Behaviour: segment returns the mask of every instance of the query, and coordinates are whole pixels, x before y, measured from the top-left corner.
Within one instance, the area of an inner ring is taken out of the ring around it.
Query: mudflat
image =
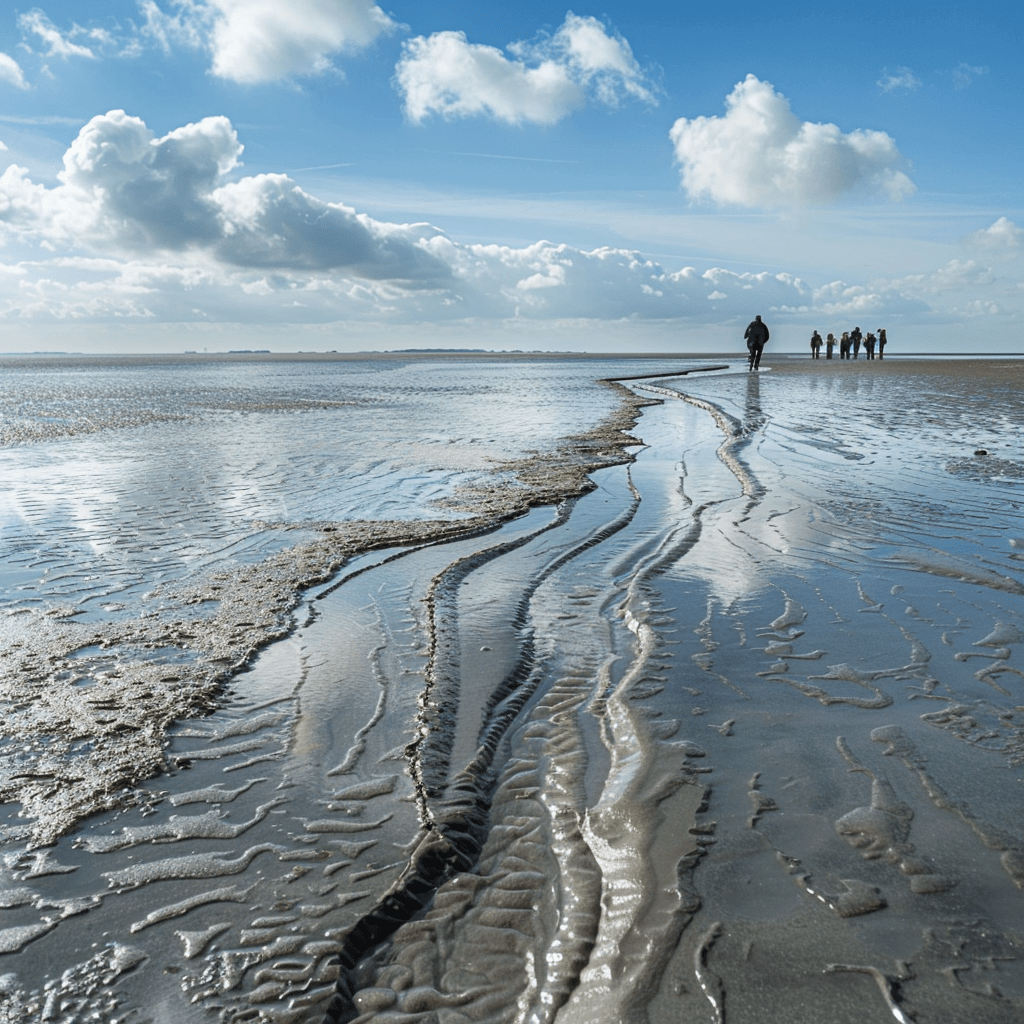
[[[627,388],[596,429],[569,431],[560,447],[521,453],[492,484],[477,475],[444,497],[484,512],[390,534],[301,590],[292,625],[231,678],[210,714],[167,726],[169,769],[46,846],[11,828],[5,849],[0,1000],[12,1021],[68,1012],[108,1019],[334,1021],[769,1022],[1018,1021],[1024,1011],[1024,815],[1024,492],[1023,368],[1017,360],[812,361],[767,354],[759,374],[742,366],[672,378],[671,367],[618,366]],[[609,391],[570,388],[572,409]]]

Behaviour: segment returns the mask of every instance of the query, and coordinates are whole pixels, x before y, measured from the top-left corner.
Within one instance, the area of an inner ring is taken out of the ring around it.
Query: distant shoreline
[[[423,360],[514,361],[547,360],[555,361],[684,360],[747,361],[747,352],[738,350],[731,352],[635,352],[495,351],[476,349],[408,349],[352,352],[320,351],[286,352],[233,350],[221,352],[97,353],[46,351],[0,353],[0,362],[23,360],[50,362],[65,360],[86,363],[175,363],[186,361],[199,363],[232,362],[356,362],[370,359],[396,361]],[[1022,360],[1024,353],[981,352],[977,353],[890,352],[884,359],[866,360],[811,359],[808,353],[789,351],[773,352],[766,350],[763,360],[767,368],[774,362],[807,364],[808,368],[835,369],[854,365],[879,364],[908,361]]]

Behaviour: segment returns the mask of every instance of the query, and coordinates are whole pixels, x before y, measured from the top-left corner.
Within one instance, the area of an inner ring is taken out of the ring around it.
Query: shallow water
[[[587,431],[618,413],[622,398],[572,361],[401,359],[167,359],[157,360],[7,360],[0,376],[0,558],[2,706],[14,742],[0,747],[0,798],[22,802],[34,825],[9,832],[50,841],[86,813],[123,800],[109,795],[160,769],[165,725],[179,716],[217,706],[217,688],[264,645],[288,633],[300,587],[327,579],[354,551],[482,527],[520,513],[554,489],[538,470],[526,479],[528,465],[547,466],[553,482],[569,492],[583,482],[582,469],[620,456],[586,451],[562,438]]]
[[[383,363],[215,366],[101,367],[72,386],[32,364],[14,394],[36,396],[47,417],[87,427],[25,427],[3,454],[10,579],[4,641],[8,732],[0,752],[9,794],[27,801],[8,804],[0,886],[0,1011],[10,1020],[371,1020],[394,1021],[1017,1021],[1024,1011],[1022,777],[1022,434],[1020,364],[776,364],[758,376],[735,371],[629,382],[645,400],[632,464],[593,470],[594,490],[532,511],[515,502],[580,463],[581,436],[614,414],[623,397],[595,379],[669,372],[682,362],[417,360]],[[174,704],[203,699],[213,713],[184,720]],[[125,425],[102,417],[112,395],[129,407]],[[336,407],[308,408],[328,393]]]

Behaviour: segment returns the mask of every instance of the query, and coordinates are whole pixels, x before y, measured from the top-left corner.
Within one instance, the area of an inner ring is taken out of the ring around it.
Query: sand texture
[[[224,580],[176,578],[154,619],[85,621],[108,645],[75,644],[72,617],[51,616],[52,633],[9,638],[5,658],[36,645],[37,696],[20,694],[25,719],[45,696],[79,729],[48,755],[45,729],[6,739],[8,809],[0,875],[0,1021],[205,1021],[628,1024],[1013,1023],[1024,1017],[1024,366],[1013,360],[855,363],[766,358],[758,375],[739,367],[671,377],[667,366],[623,365],[614,388],[576,362],[561,384],[579,424],[521,446],[459,444],[447,475],[401,517],[382,514],[404,471],[396,465],[362,519],[304,516],[292,543],[257,552]],[[129,676],[153,699],[130,722],[113,694],[105,732],[97,664],[63,689],[44,659],[128,655],[131,644],[189,652]],[[123,743],[123,782],[98,788],[86,764],[100,736],[115,767],[118,737]],[[184,593],[206,595],[213,625],[187,626]],[[265,582],[263,619],[243,599],[254,577]],[[208,709],[173,706],[183,688]]]

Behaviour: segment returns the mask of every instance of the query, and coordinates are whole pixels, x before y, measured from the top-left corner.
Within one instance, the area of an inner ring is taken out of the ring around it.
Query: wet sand
[[[526,502],[514,517],[447,538],[441,531],[358,555],[304,594],[295,628],[233,678],[212,715],[168,726],[172,772],[146,784],[134,806],[91,817],[75,832],[37,849],[9,844],[0,885],[0,1007],[9,1020],[330,1021],[786,1022],[1017,1021],[1024,1015],[1023,835],[1024,443],[1020,362],[766,360],[770,370],[630,381],[643,407],[630,465],[613,465],[620,422],[580,452],[593,481],[560,503]],[[560,475],[540,458],[521,467],[542,494]]]
[[[1020,364],[942,362],[833,366],[776,360],[771,373],[733,382],[706,380],[683,386],[693,401],[714,403],[726,440],[718,455],[745,493],[723,503],[713,490],[700,514],[700,540],[653,587],[660,607],[706,607],[700,626],[681,629],[673,657],[681,675],[688,659],[694,696],[676,711],[698,716],[711,772],[708,806],[716,840],[695,875],[702,906],[672,963],[698,1015],[704,999],[718,1004],[708,1019],[749,1020],[1012,1020],[1021,1013],[1024,979],[1020,969],[1021,808],[1020,561]],[[707,484],[711,468],[684,453],[685,480]],[[672,1013],[664,985],[652,1004]],[[704,489],[690,496],[699,509]]]

